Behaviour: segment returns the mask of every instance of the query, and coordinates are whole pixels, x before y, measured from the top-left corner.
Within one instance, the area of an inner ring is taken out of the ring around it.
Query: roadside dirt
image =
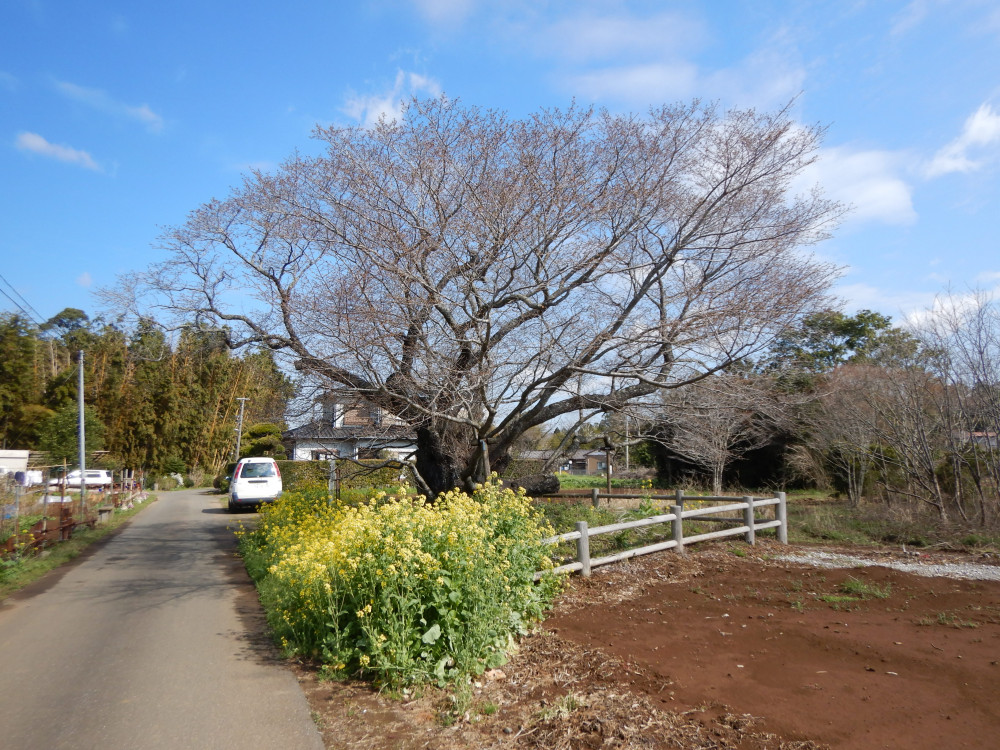
[[[1000,582],[928,578],[880,567],[825,569],[774,560],[785,549],[765,542],[752,549],[735,545],[712,545],[680,555],[666,553],[598,570],[591,579],[574,578],[549,619],[526,640],[507,666],[481,677],[460,707],[443,693],[429,689],[414,699],[393,700],[359,684],[318,682],[315,670],[299,665],[297,671],[329,748],[743,748],[996,748],[1000,731]],[[929,563],[957,559],[942,553],[920,558]],[[882,552],[886,560],[902,553]]]

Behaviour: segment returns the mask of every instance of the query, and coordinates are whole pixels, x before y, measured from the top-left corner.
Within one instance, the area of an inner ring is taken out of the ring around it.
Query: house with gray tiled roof
[[[334,394],[330,394],[320,399],[321,417],[283,433],[282,439],[291,460],[328,460],[332,458],[366,459],[384,457],[402,461],[410,460],[416,448],[415,433],[410,427],[394,416],[367,402]]]

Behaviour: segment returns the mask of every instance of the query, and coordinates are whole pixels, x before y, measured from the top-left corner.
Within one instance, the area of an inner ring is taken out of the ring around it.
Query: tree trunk
[[[462,460],[451,451],[446,449],[446,442],[443,435],[431,427],[423,426],[416,429],[416,444],[415,465],[419,476],[426,485],[424,489],[430,494],[431,499],[442,493],[463,485],[463,471],[466,467],[466,461]]]

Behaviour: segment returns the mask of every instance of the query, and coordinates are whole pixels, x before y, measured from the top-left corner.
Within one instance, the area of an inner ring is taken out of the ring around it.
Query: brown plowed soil
[[[574,578],[553,614],[505,667],[483,676],[458,708],[446,695],[430,689],[415,699],[392,700],[356,683],[319,683],[311,669],[298,670],[329,747],[669,748],[1000,748],[1000,583],[924,577],[880,567],[825,569],[773,560],[788,549],[765,542],[752,549],[735,545],[708,545],[683,555],[668,552],[597,570],[590,579]],[[930,554],[919,559],[928,562],[973,562],[971,557]]]

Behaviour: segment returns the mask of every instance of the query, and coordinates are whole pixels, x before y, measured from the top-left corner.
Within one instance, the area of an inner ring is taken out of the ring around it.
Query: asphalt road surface
[[[0,747],[13,749],[77,749],[112,750],[300,748],[322,750],[322,741],[311,719],[308,705],[293,675],[283,667],[263,633],[262,617],[254,590],[235,554],[235,540],[229,527],[237,517],[224,513],[219,496],[196,491],[160,493],[160,499],[137,515],[127,527],[89,555],[0,604]]]

